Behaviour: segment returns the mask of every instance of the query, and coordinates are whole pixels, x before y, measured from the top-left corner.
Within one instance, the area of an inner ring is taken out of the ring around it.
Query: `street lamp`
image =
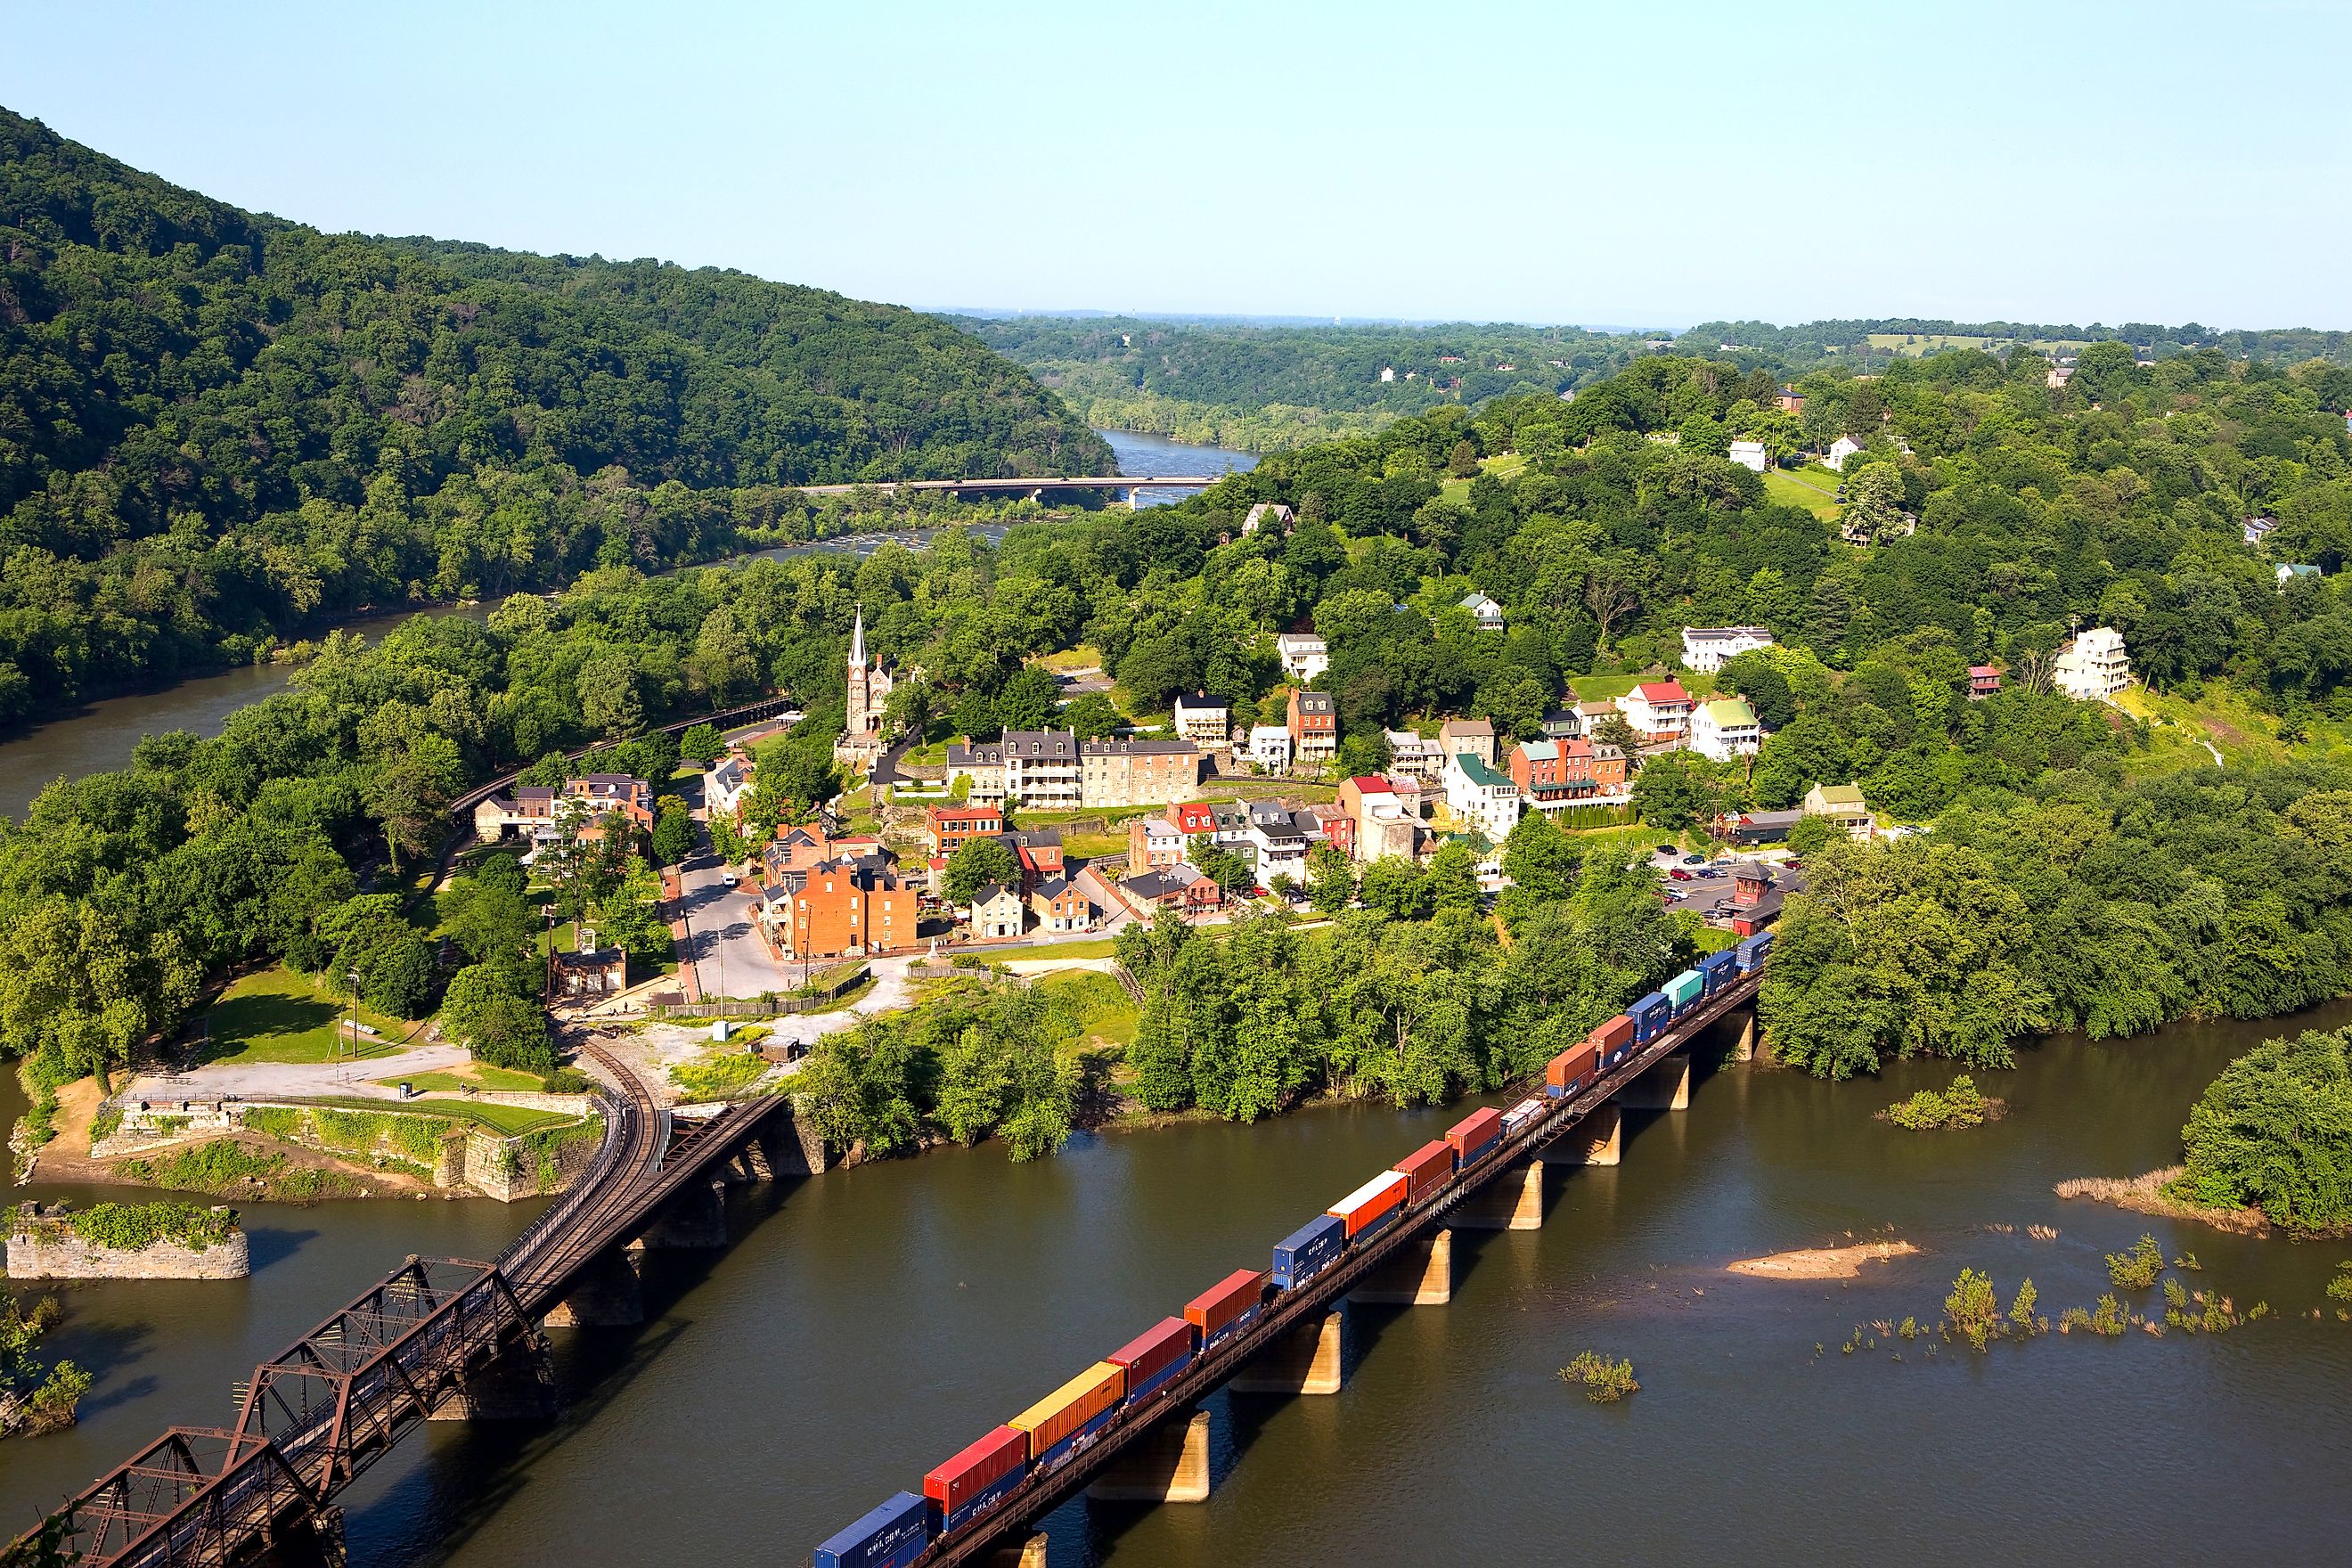
[[[361,973],[355,968],[347,972],[346,978],[351,989],[351,1033],[353,1062],[359,1059],[359,1022],[357,1009],[361,979]]]

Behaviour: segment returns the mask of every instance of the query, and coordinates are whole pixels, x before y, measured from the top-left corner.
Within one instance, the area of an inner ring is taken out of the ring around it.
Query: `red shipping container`
[[[1028,1457],[1028,1434],[1010,1426],[1001,1426],[930,1471],[924,1479],[924,1495],[940,1504],[944,1514],[954,1514],[970,1500],[1025,1466]]]
[[[1484,1108],[1474,1113],[1448,1131],[1447,1140],[1459,1155],[1467,1156],[1500,1136],[1502,1118],[1493,1108]]]
[[[1402,1206],[1408,1187],[1407,1178],[1392,1170],[1370,1180],[1326,1212],[1341,1220],[1350,1239],[1383,1222]]]
[[[1598,1061],[1598,1048],[1589,1038],[1553,1058],[1547,1074],[1547,1085],[1565,1089],[1571,1082],[1589,1086],[1593,1080]]]
[[[1188,1323],[1200,1330],[1204,1342],[1234,1319],[1254,1308],[1260,1300],[1266,1278],[1265,1271],[1239,1270],[1187,1304],[1184,1316]]]
[[[1588,1042],[1595,1046],[1600,1056],[1605,1057],[1631,1040],[1634,1026],[1630,1016],[1622,1014],[1595,1027],[1588,1037]]]
[[[1108,1361],[1127,1370],[1127,1389],[1130,1397],[1151,1388],[1165,1372],[1191,1359],[1196,1337],[1192,1323],[1170,1317],[1108,1356]]]
[[[1030,1440],[1029,1457],[1033,1461],[1045,1457],[1049,1450],[1077,1434],[1119,1402],[1125,1394],[1125,1371],[1108,1362],[1097,1362],[1047,1396],[1012,1418],[1008,1425],[1027,1434]]]
[[[1406,1203],[1418,1202],[1423,1195],[1443,1186],[1454,1177],[1455,1152],[1452,1144],[1442,1141],[1434,1141],[1420,1147],[1391,1168],[1406,1177],[1408,1184]]]

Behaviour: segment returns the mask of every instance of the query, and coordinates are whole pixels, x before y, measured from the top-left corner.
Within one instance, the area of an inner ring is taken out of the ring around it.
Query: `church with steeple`
[[[895,679],[877,657],[869,661],[866,647],[862,608],[859,605],[847,658],[845,727],[835,748],[835,761],[859,773],[870,772],[886,750],[886,715]]]

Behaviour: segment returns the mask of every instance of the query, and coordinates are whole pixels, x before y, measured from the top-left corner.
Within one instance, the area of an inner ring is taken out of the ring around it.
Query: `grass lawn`
[[[1096,1041],[1122,1047],[1133,1041],[1139,1014],[1130,997],[1112,976],[1090,971],[1048,974],[1038,981],[1038,988],[1071,1011],[1085,1032]]]
[[[1089,941],[1049,943],[1031,950],[1016,952],[1010,956],[1025,960],[1043,955],[1070,959],[1111,957],[1116,955],[1116,943],[1110,938]]]
[[[570,1123],[576,1119],[553,1112],[498,1104],[450,1100],[421,1099],[399,1102],[353,1097],[304,1097],[299,1103],[380,1113],[426,1115],[463,1121],[470,1121],[506,1136],[516,1136],[545,1127]]]
[[[1063,846],[1066,856],[1092,859],[1108,857],[1123,856],[1128,852],[1129,841],[1123,833],[1066,833],[1063,837]]]
[[[908,749],[900,760],[906,763],[926,766],[944,765],[950,741],[944,739]]]
[[[349,1036],[341,1026],[351,1016],[350,1005],[330,995],[307,978],[280,966],[246,976],[235,983],[204,1017],[203,1026],[210,1037],[201,1060],[236,1064],[326,1062],[340,1053],[345,1060],[353,1057]],[[394,1055],[410,1028],[409,1023],[380,1015],[362,1005],[358,1011],[359,1019],[379,1030],[382,1039],[361,1038],[356,1059]]]
[[[1045,655],[1031,661],[1058,672],[1100,667],[1100,651],[1090,645],[1081,645],[1076,647]]]
[[[2137,686],[2117,695],[2115,705],[2127,714],[2150,721],[2150,750],[2126,755],[2126,768],[2137,777],[2215,765],[2234,769],[2258,766],[2298,759],[2352,760],[2352,728],[2316,719],[2310,724],[2307,741],[2292,745],[2278,737],[2276,718],[2256,709],[2243,691],[2225,681],[2208,681],[2194,700],[2176,693],[2156,693]]]
[[[515,1092],[539,1092],[542,1087],[541,1079],[535,1075],[478,1063],[462,1071],[436,1071],[377,1079],[377,1083],[389,1087],[404,1082],[420,1094],[441,1092],[462,1092],[468,1089]]]
[[[1769,500],[1777,503],[1800,507],[1826,521],[1835,520],[1842,509],[1835,498],[1833,489],[1822,489],[1809,479],[1785,470],[1771,468],[1763,475]]]

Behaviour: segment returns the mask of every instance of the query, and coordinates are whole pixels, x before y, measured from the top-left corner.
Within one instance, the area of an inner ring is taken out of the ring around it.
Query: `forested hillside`
[[[599,561],[654,566],[719,552],[741,521],[762,522],[793,483],[972,472],[1051,472],[1105,460],[1097,440],[1023,373],[947,325],[909,312],[739,277],[639,265],[602,284],[554,286],[592,268],[467,250],[457,268],[416,247],[320,231],[231,207],[147,175],[0,110],[0,721],[90,688],[249,656],[314,617],[372,605],[550,585]]]

